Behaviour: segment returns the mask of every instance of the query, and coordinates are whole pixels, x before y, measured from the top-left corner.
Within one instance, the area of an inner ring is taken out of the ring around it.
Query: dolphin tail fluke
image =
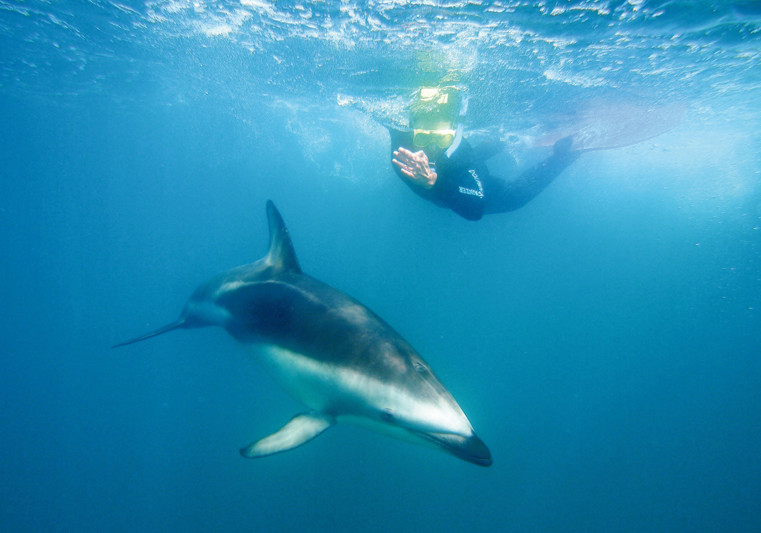
[[[308,442],[333,425],[335,421],[333,417],[321,413],[311,412],[296,415],[284,426],[276,432],[240,450],[241,455],[248,458],[262,457],[290,450]]]
[[[177,329],[184,327],[186,323],[184,319],[179,319],[179,320],[150,332],[124,342],[113,345],[112,348],[116,348],[134,343]]]

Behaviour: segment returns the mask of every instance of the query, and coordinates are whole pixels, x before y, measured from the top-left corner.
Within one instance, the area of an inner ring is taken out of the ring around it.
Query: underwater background
[[[761,12],[757,1],[412,1],[86,1],[0,0],[0,278],[2,282],[0,380],[0,530],[10,531],[760,531],[761,518]],[[179,331],[114,351],[109,346],[174,320],[194,288],[215,273],[261,258],[267,250],[266,199],[280,208],[305,272],[358,299],[379,314],[417,349],[453,394],[495,459],[487,469],[349,425],[338,425],[302,448],[259,460],[242,459],[237,449],[276,430],[303,407],[287,395],[221,328]],[[416,87],[452,83],[469,91],[468,132],[510,145],[504,168],[528,164],[536,141],[559,127],[598,116],[623,125],[640,109],[649,109],[664,134],[622,148],[585,153],[542,194],[521,210],[469,222],[412,194],[392,172],[386,126],[406,121],[405,102]]]

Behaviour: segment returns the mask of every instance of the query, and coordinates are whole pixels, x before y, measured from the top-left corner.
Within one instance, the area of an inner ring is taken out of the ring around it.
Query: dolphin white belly
[[[316,360],[305,355],[281,347],[269,345],[251,348],[255,356],[259,358],[270,373],[293,398],[314,410],[337,417],[364,417],[374,421],[381,419],[412,430],[424,432],[451,433],[467,437],[473,434],[472,429],[463,413],[458,408],[454,413],[449,402],[438,401],[434,398],[422,400],[403,387],[376,379],[353,369]],[[412,410],[412,415],[401,419],[395,419],[393,414]]]

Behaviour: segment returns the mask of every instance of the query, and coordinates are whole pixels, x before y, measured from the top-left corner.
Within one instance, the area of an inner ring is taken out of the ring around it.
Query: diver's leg
[[[523,206],[539,194],[566,168],[581,154],[570,149],[572,140],[569,136],[555,143],[552,155],[544,161],[522,173],[517,179],[508,181],[496,179],[493,176],[485,186],[486,200],[485,213],[497,213],[515,210]]]

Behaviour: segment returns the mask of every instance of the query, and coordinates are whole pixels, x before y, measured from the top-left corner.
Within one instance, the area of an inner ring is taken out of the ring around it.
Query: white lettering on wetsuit
[[[479,197],[483,197],[483,188],[480,180],[475,170],[472,169],[468,171],[471,175],[475,181],[478,188],[477,190],[459,186],[459,192],[463,194],[475,196]]]

